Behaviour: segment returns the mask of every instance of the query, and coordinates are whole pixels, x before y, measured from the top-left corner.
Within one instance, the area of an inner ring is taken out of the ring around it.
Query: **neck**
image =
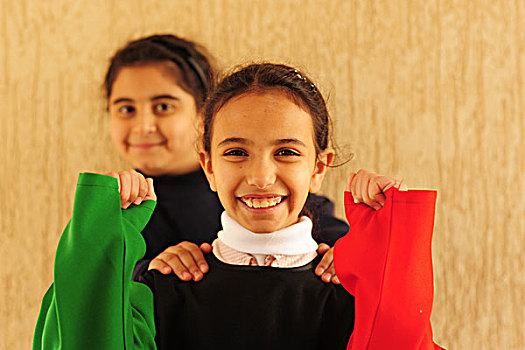
[[[146,168],[137,167],[143,175],[151,176],[174,175],[182,175],[196,171],[200,168],[200,164],[197,160],[196,162],[189,162],[186,164],[179,164],[175,167],[170,169],[160,168],[162,169]]]
[[[239,224],[224,211],[221,217],[223,230],[218,233],[218,236],[221,241],[230,247],[241,252],[256,254],[274,254],[295,255],[309,253],[317,250],[318,245],[313,239],[311,235],[312,231],[312,221],[307,217],[301,217],[298,223],[289,226],[274,232],[265,234],[260,234],[252,232]]]

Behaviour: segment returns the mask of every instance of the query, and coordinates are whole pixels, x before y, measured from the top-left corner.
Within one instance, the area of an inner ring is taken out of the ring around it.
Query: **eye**
[[[247,152],[241,149],[232,149],[234,150],[230,150],[226,151],[223,155],[225,156],[238,157],[244,157],[248,156]]]
[[[275,155],[279,157],[296,156],[300,156],[300,153],[294,150],[288,149],[280,149]]]
[[[172,104],[166,103],[159,103],[154,106],[154,110],[156,113],[163,114],[167,114],[174,110],[174,106]]]
[[[135,112],[135,108],[133,106],[127,105],[123,105],[118,108],[118,114],[122,116],[129,116]]]

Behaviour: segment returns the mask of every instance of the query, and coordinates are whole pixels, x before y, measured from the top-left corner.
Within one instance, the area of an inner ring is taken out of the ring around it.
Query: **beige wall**
[[[339,144],[357,155],[348,166],[332,170],[323,190],[340,204],[347,171],[365,168],[403,178],[412,187],[436,188],[440,191],[434,237],[435,305],[432,319],[436,341],[450,349],[519,349],[525,343],[525,205],[524,196],[525,80],[525,3],[520,0],[427,1],[423,0],[367,1],[266,0],[254,1],[222,0],[146,1],[0,0],[0,161],[2,168],[0,183],[0,349],[28,349],[42,296],[52,279],[52,264],[58,238],[66,221],[76,174],[82,170],[112,170],[127,166],[115,154],[107,136],[107,123],[100,85],[110,53],[129,39],[157,32],[171,32],[200,41],[214,53],[223,67],[262,58],[284,61],[306,69],[329,96]]]

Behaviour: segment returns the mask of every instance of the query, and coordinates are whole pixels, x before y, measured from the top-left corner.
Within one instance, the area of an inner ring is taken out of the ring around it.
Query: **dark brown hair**
[[[215,83],[215,72],[212,63],[211,57],[202,46],[194,42],[169,34],[163,35],[154,35],[138,39],[127,43],[123,48],[119,49],[111,59],[110,64],[105,77],[104,86],[107,100],[110,97],[115,79],[121,68],[136,65],[161,62],[173,62],[178,70],[178,82],[182,88],[193,96],[198,110],[201,110],[207,97],[214,87]]]
[[[274,89],[280,89],[296,104],[307,111],[311,115],[314,129],[314,141],[317,155],[329,146],[331,120],[323,96],[310,79],[304,74],[292,67],[282,64],[260,63],[246,66],[225,77],[218,85],[214,93],[209,97],[204,110],[204,129],[202,141],[204,149],[209,155],[211,151],[211,136],[214,116],[228,101],[237,96],[252,92],[262,92]]]

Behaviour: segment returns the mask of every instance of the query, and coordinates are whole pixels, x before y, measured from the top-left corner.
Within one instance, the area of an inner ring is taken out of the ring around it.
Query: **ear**
[[[321,152],[316,159],[315,169],[311,179],[309,191],[310,193],[314,193],[318,192],[322,184],[322,182],[327,171],[335,156],[335,152],[332,148],[328,148]]]
[[[215,179],[212,167],[211,158],[209,154],[203,150],[202,149],[199,153],[199,158],[200,164],[205,173],[206,176],[210,186],[211,190],[215,192],[217,192]]]

